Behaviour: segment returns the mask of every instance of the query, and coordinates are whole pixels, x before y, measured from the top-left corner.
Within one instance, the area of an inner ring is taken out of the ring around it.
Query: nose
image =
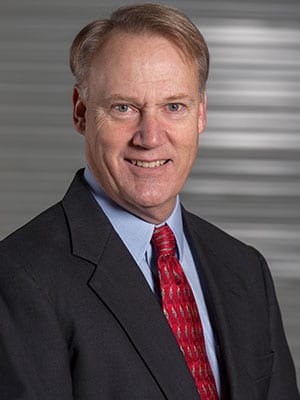
[[[146,149],[149,149],[157,147],[163,144],[166,139],[166,135],[161,122],[160,122],[158,117],[154,111],[146,110],[148,111],[144,111],[141,115],[140,122],[137,130],[134,135],[133,140],[133,144],[136,146],[142,147]]]

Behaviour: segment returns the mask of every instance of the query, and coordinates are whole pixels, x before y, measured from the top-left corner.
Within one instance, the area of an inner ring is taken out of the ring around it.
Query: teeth
[[[164,163],[167,161],[165,160],[160,160],[148,162],[147,161],[135,160],[131,160],[131,163],[140,167],[147,168],[155,168],[164,165]]]

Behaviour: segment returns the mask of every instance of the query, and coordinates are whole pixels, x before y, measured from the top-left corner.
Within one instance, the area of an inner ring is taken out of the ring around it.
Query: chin
[[[137,197],[135,203],[138,204],[143,207],[154,207],[164,203],[168,201],[168,197],[164,197],[161,193],[153,193],[147,194],[143,193],[143,194]]]
[[[169,210],[166,212],[171,212],[173,208],[175,205],[175,200],[176,196],[171,198],[164,198],[160,197],[151,197],[139,199],[135,202],[137,209],[142,210],[147,210],[148,212],[152,212],[150,211],[156,212],[160,213],[160,209],[163,213],[165,210]]]

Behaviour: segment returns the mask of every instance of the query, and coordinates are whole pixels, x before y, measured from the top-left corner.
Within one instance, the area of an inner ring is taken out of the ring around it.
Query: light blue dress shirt
[[[88,184],[94,197],[99,205],[110,221],[113,227],[129,251],[138,266],[141,270],[153,292],[155,292],[155,278],[156,272],[151,264],[152,254],[151,240],[155,225],[151,224],[128,212],[119,206],[108,197],[97,182],[87,166],[84,172],[84,177]],[[204,334],[207,353],[213,373],[215,378],[217,389],[220,395],[220,376],[216,353],[216,346],[214,336],[202,290],[199,277],[192,254],[183,230],[182,216],[179,199],[177,195],[176,205],[172,213],[165,222],[172,230],[175,236],[177,245],[178,258],[193,292],[201,318]]]

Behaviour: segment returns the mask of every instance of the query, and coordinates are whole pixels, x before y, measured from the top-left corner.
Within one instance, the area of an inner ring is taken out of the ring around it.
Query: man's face
[[[74,108],[74,121],[76,129],[85,136],[87,162],[97,181],[108,195],[123,208],[152,223],[159,223],[169,216],[175,204],[176,196],[184,184],[192,167],[197,153],[199,133],[204,130],[206,117],[205,102],[200,100],[197,64],[186,61],[176,46],[163,37],[150,35],[135,35],[124,33],[115,33],[93,60],[88,81],[88,96],[86,100],[81,99],[75,87],[73,96]]]

